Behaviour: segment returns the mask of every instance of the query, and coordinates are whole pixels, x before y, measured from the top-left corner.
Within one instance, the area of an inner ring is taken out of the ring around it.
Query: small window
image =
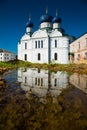
[[[55,40],[55,48],[57,48],[57,40]]]
[[[25,43],[25,49],[27,49],[27,43]]]
[[[80,49],[80,41],[78,44],[78,49]]]
[[[85,54],[85,58],[87,61],[87,51]]]
[[[35,41],[35,48],[37,48],[37,41]]]
[[[38,48],[40,48],[40,41],[38,41]]]
[[[24,56],[25,62],[27,59],[27,54],[25,54]]]
[[[25,77],[25,83],[27,83],[27,77]]]
[[[38,78],[38,87],[40,84],[40,78]]]
[[[57,60],[57,53],[54,54],[54,59]]]
[[[43,78],[41,78],[41,86],[43,86]]]
[[[37,78],[35,78],[35,85],[37,85]]]
[[[78,60],[80,60],[80,54],[78,54],[77,59]]]
[[[40,73],[40,69],[38,69],[38,73]]]
[[[41,40],[41,48],[43,48],[43,40]]]
[[[56,88],[57,84],[57,79],[54,79],[54,85]]]
[[[38,53],[38,60],[42,59],[41,58],[40,53]]]

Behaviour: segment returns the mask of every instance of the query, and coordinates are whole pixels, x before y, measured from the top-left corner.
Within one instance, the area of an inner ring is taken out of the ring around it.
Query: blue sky
[[[18,42],[25,32],[25,26],[28,21],[29,15],[31,15],[32,22],[34,23],[34,31],[38,29],[39,28],[39,24],[40,16],[44,14],[45,14],[46,7],[48,7],[48,14],[55,16],[56,9],[58,9],[59,18],[60,16],[62,19],[62,23],[61,27],[64,28],[66,33],[76,37],[78,37],[87,32],[87,0],[0,0],[0,48],[6,49],[13,52],[17,53],[17,48]]]

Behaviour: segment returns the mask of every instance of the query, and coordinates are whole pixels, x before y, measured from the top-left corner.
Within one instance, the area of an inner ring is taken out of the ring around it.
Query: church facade
[[[19,60],[28,61],[34,63],[53,63],[68,64],[69,62],[69,42],[73,41],[71,36],[66,36],[65,33],[64,29],[61,28],[61,18],[60,18],[56,15],[54,18],[47,13],[46,14],[41,16],[40,19],[40,25],[38,30],[34,32],[32,31],[33,29],[33,24],[30,18],[28,24],[26,26],[26,33],[22,37],[19,42],[18,45],[18,58]]]

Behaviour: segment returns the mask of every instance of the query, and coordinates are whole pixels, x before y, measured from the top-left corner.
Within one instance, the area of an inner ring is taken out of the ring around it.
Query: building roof
[[[80,36],[74,40],[74,41],[69,44],[71,44],[77,41],[82,37],[86,35],[87,35],[87,32],[86,32]]]
[[[43,14],[40,18],[40,23],[47,22],[52,22],[52,18],[54,18],[50,15],[46,14],[44,16]]]
[[[87,35],[87,32],[85,32],[85,33],[79,36],[76,40],[85,35]]]
[[[12,52],[4,49],[0,49],[0,53],[3,53],[1,52],[6,53],[11,53],[16,54]]]
[[[30,21],[32,20],[29,20],[26,26],[26,27],[30,27],[33,28],[34,26],[32,22]]]
[[[52,19],[52,23],[61,23],[61,18],[60,18],[57,16]]]

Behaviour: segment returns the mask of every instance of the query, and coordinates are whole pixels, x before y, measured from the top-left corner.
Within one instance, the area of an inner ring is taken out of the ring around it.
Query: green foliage
[[[18,60],[14,60],[16,61],[2,62],[0,62],[0,73],[2,68],[3,70],[3,68],[7,70],[10,69],[14,69],[20,67],[28,67],[33,68],[46,69],[47,70],[48,68],[48,70],[56,72],[57,71],[65,71],[69,73],[69,74],[76,73],[87,74],[87,65],[85,64],[49,64],[43,63],[45,64],[34,63],[26,62]]]

